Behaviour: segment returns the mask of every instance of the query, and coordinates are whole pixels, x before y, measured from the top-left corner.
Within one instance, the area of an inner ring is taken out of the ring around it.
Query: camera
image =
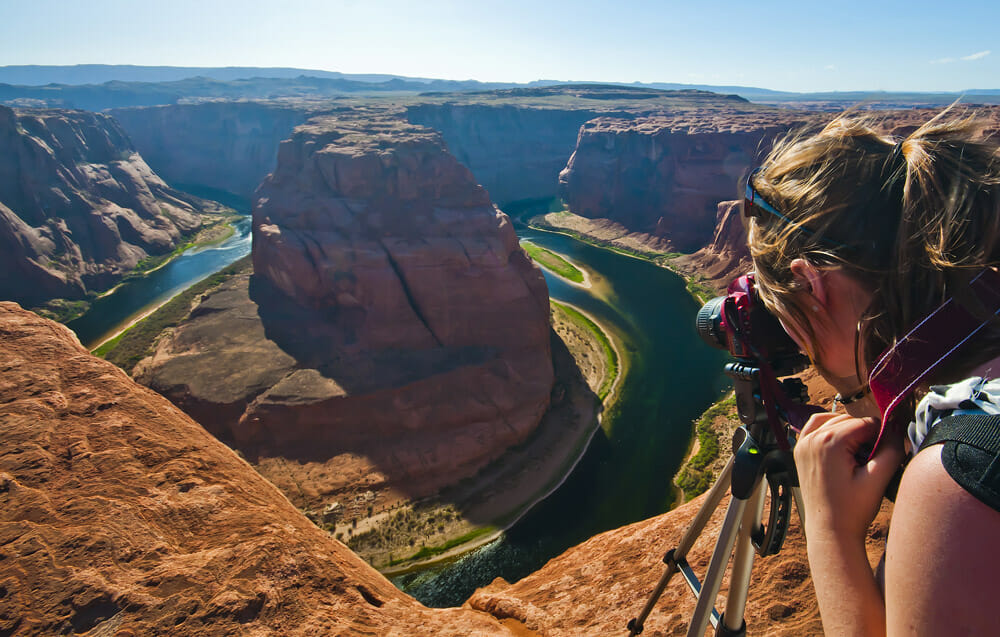
[[[770,366],[776,376],[785,376],[803,371],[809,362],[775,316],[767,311],[757,293],[753,272],[737,277],[729,286],[726,294],[706,302],[696,315],[696,328],[702,339],[710,346],[726,350],[740,362],[759,368],[763,364]]]

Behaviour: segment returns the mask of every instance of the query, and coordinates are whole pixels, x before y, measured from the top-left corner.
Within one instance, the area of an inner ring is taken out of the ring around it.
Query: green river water
[[[575,287],[546,271],[551,298],[576,305],[595,317],[624,344],[629,369],[616,402],[604,415],[601,431],[597,432],[580,463],[557,491],[541,502],[497,540],[448,563],[393,578],[395,584],[429,606],[460,606],[474,590],[500,576],[512,583],[542,566],[547,560],[595,534],[664,512],[672,505],[671,481],[686,453],[693,431],[693,421],[731,385],[721,370],[726,355],[703,344],[694,327],[698,304],[687,292],[682,278],[654,264],[593,246],[560,234],[519,228],[519,236],[567,257],[587,269],[594,286],[589,290]],[[663,546],[651,546],[649,551],[662,553],[671,539],[665,537]]]

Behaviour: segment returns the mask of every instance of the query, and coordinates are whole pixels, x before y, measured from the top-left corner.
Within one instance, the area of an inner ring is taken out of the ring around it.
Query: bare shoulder
[[[981,502],[955,482],[941,464],[941,444],[920,452],[911,462],[904,473],[895,505],[887,543],[885,581],[887,634],[952,635],[974,635],[993,634],[997,630],[996,607],[996,583],[1000,570],[1000,554],[995,547],[1000,534],[1000,513]]]

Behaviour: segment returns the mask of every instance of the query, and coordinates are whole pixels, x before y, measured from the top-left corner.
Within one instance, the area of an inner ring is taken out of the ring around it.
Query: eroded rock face
[[[511,585],[499,578],[490,585],[477,591],[465,605],[497,616],[514,619],[531,629],[549,637],[627,634],[627,622],[640,613],[664,569],[662,558],[666,551],[677,546],[705,499],[704,495],[665,514],[595,536],[548,562],[543,568]],[[804,539],[795,515],[781,552],[754,562],[745,616],[748,634],[791,637],[822,634],[822,627],[808,566]],[[671,581],[645,623],[644,635],[685,635],[696,601],[678,573]],[[717,509],[686,558],[699,577],[703,578],[724,518],[726,501]],[[875,567],[884,550],[892,504],[885,502],[866,539],[869,562]],[[723,610],[730,580],[727,572],[716,607]]]
[[[589,121],[581,128],[573,155],[559,176],[560,194],[574,213],[587,217],[612,219],[635,231],[648,232],[668,238],[679,252],[692,252],[706,245],[712,239],[717,203],[738,197],[739,181],[754,160],[765,152],[776,135],[806,120],[788,115],[734,112],[729,114],[700,116],[696,114],[644,117],[634,119],[600,118]]]
[[[235,454],[162,397],[138,385],[111,364],[87,354],[67,328],[0,301],[0,562],[0,633],[42,635],[73,633],[131,635],[175,634],[196,635],[268,634],[489,635],[513,634],[496,619],[468,609],[430,610],[403,594],[341,544],[308,520],[277,490]]]
[[[746,229],[742,220],[742,201],[723,201],[717,206],[715,231],[711,242],[693,254],[679,257],[673,261],[673,265],[686,274],[695,277],[716,289],[720,294],[724,294],[730,282],[735,278],[752,270],[753,266],[748,247]]]
[[[452,153],[473,172],[495,200],[501,204],[516,200],[553,197],[557,195],[559,173],[573,150],[579,128],[586,121],[598,115],[597,111],[583,108],[545,109],[504,105],[500,106],[478,105],[423,104],[409,107],[406,114],[410,122],[433,128],[441,132]]]
[[[320,118],[301,128],[281,146],[277,171],[260,187],[254,215],[253,276],[235,280],[203,301],[186,324],[177,329],[137,371],[137,377],[184,407],[209,429],[249,455],[276,484],[305,483],[290,494],[300,505],[318,505],[324,496],[356,488],[397,487],[412,495],[423,495],[472,474],[533,431],[547,407],[553,378],[549,339],[547,288],[540,272],[521,251],[509,219],[491,204],[487,193],[445,149],[439,134],[395,120],[360,121]],[[271,463],[276,456],[296,462]],[[304,479],[288,480],[289,470]]]
[[[0,278],[0,298],[36,305],[54,298],[82,299],[88,291],[107,289],[146,256],[169,253],[185,235],[202,225],[197,201],[168,187],[137,154],[121,128],[109,116],[81,111],[49,110],[14,110],[0,106],[0,228],[0,268],[6,274]]]
[[[259,102],[212,102],[208,103],[111,109],[111,113],[128,133],[136,148],[157,172],[172,183],[202,186],[229,192],[249,200],[259,184],[274,168],[279,142],[288,137],[294,127],[307,119],[312,109],[304,106],[284,106]]]

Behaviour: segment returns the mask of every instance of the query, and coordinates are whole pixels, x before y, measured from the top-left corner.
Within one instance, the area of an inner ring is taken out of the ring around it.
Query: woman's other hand
[[[872,418],[858,418],[845,414],[815,414],[803,429],[795,448],[794,454],[806,512],[807,537],[810,530],[815,529],[817,533],[834,533],[842,541],[849,539],[863,541],[867,529],[878,512],[885,490],[903,459],[903,448],[900,440],[883,440],[875,456],[865,462],[868,452],[878,436],[880,424]]]

